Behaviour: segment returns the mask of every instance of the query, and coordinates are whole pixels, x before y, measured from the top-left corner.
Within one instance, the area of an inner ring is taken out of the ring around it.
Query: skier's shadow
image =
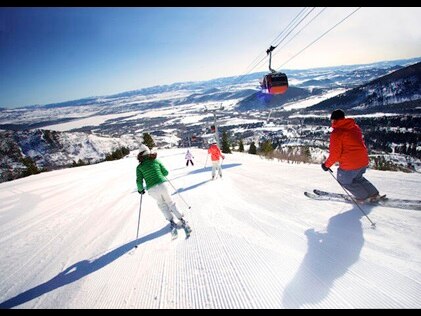
[[[187,174],[196,174],[204,172],[208,172],[212,171],[212,166],[208,166],[210,167],[205,167],[191,171]],[[240,166],[243,164],[237,163],[232,163],[230,164],[225,164],[221,165],[221,168],[222,170],[231,168]]]
[[[198,183],[186,188],[179,188],[171,195],[173,195],[183,192],[193,189],[194,189],[208,182],[213,181],[211,180],[204,180],[206,181],[201,181],[203,182]]]
[[[186,188],[180,188],[173,193],[172,195],[187,191],[193,189],[194,189],[208,182],[213,181],[209,179],[210,180],[207,180],[197,183]],[[189,174],[195,174],[205,172],[211,172],[212,168],[213,167],[209,167],[205,168],[199,169],[189,172]],[[236,164],[228,164],[221,166],[221,169],[225,169],[239,166],[242,164],[234,163]]]
[[[3,302],[0,305],[0,309],[12,308],[29,301],[51,291],[80,279],[98,270],[111,263],[132,249],[136,246],[161,236],[168,233],[168,224],[161,229],[141,238],[125,244],[111,251],[92,261],[88,260],[82,260],[70,266],[50,280]]]
[[[207,172],[211,173],[212,169],[212,166],[208,167],[205,167],[196,169],[191,171],[186,174],[181,175],[173,178],[172,180],[176,180],[176,179],[180,178],[193,174],[197,174],[205,172]],[[221,166],[222,171],[223,170],[235,167],[241,166],[243,164],[237,163],[233,163],[231,164],[225,164]],[[200,183],[188,188],[181,190],[184,191],[194,188],[207,182],[209,181],[204,181]],[[180,192],[180,190],[177,191]]]
[[[284,308],[298,308],[306,304],[314,304],[322,301],[328,294],[335,280],[343,276],[346,272],[354,263],[358,261],[364,242],[361,219],[365,220],[364,216],[358,208],[354,206],[354,208],[346,212],[334,216],[330,219],[327,227],[327,231],[323,233],[315,232],[313,228],[305,231],[308,243],[308,250],[296,274],[285,289],[282,300]],[[372,207],[368,206],[363,209],[367,215],[370,212]]]

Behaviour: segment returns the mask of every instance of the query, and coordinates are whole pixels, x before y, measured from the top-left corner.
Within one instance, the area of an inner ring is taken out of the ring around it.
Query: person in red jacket
[[[214,140],[208,150],[208,154],[211,154],[212,168],[212,180],[214,180],[215,179],[216,171],[218,171],[220,177],[222,178],[222,171],[220,163],[220,158],[225,159],[225,157],[222,153],[217,144]]]
[[[364,142],[362,133],[360,128],[352,118],[345,118],[344,110],[338,109],[332,112],[331,117],[332,126],[333,130],[330,136],[329,155],[327,159],[321,166],[324,171],[328,171],[335,162],[339,162],[339,167],[337,170],[337,179],[340,184],[352,194],[358,202],[368,201],[373,202],[381,198],[376,187],[363,176],[369,163],[368,152]]]

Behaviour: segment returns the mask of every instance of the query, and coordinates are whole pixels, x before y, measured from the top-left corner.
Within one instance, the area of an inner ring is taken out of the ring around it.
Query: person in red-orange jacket
[[[324,171],[328,171],[335,162],[339,162],[339,167],[337,170],[337,179],[340,184],[352,194],[358,202],[368,201],[373,202],[381,198],[376,187],[363,176],[368,166],[369,162],[368,152],[364,142],[362,133],[360,128],[352,118],[345,118],[344,110],[338,109],[332,112],[331,117],[332,126],[333,130],[330,136],[329,155],[327,159],[321,166]]]
[[[225,157],[222,153],[217,144],[216,141],[213,141],[208,150],[208,154],[211,154],[212,168],[212,180],[216,179],[215,178],[216,172],[217,170],[219,175],[222,179],[222,169],[220,163],[220,158],[225,159]]]

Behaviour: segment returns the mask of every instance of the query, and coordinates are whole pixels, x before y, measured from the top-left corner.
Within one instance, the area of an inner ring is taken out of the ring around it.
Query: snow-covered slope
[[[319,165],[299,165],[266,160],[254,155],[235,153],[226,157],[223,166],[223,178],[212,181],[205,150],[193,148],[195,167],[185,167],[184,149],[159,150],[159,158],[170,171],[168,178],[179,194],[174,192],[173,197],[193,228],[192,236],[186,240],[181,229],[177,240],[171,241],[168,225],[153,199],[146,194],[141,205],[140,232],[136,241],[140,198],[135,185],[136,152],[124,159],[87,166],[44,173],[0,184],[0,308],[376,308],[421,308],[421,212],[381,207],[364,208],[378,228],[373,229],[358,208],[346,203],[314,201],[305,197],[302,192],[316,187],[337,192],[342,190],[329,174],[322,171]],[[421,175],[369,170],[366,175],[381,191],[392,197],[421,199]]]
[[[105,137],[79,132],[60,132],[48,130],[27,130],[23,131],[0,131],[0,182],[11,180],[21,177],[21,175],[27,168],[21,160],[25,157],[29,157],[38,168],[50,170],[72,166],[72,164],[81,161],[86,164],[100,162],[113,152],[124,147],[131,149],[136,149],[143,140],[142,136],[132,135],[123,135],[120,137]]]

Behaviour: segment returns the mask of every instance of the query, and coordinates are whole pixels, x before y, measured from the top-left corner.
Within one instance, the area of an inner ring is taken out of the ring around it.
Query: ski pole
[[[170,184],[179,196],[188,207],[190,209],[191,209],[191,205],[190,207],[187,202],[186,202],[178,191],[173,185],[169,179],[165,177],[166,179]]]
[[[140,203],[139,210],[138,223],[137,228],[136,241],[138,238],[139,230],[140,220],[141,210],[142,200],[143,194],[141,194],[140,197]],[[137,245],[134,247],[137,248]]]
[[[329,168],[328,170],[329,172],[332,176],[335,179],[345,192],[351,199],[360,210],[371,223],[372,228],[376,227],[375,226],[375,223],[373,222],[372,221],[368,216],[363,210],[357,202],[349,193],[337,179],[333,174],[333,171]]]

